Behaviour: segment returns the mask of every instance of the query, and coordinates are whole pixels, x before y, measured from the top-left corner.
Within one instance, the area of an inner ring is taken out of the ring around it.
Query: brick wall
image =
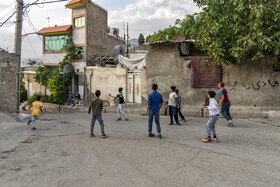
[[[14,54],[1,51],[0,52],[0,112],[7,112],[11,113],[17,111],[17,64],[16,62],[17,56]]]

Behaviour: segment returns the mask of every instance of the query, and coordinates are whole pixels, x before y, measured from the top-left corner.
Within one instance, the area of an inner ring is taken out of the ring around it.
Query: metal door
[[[134,74],[134,80],[133,78],[134,82],[133,80],[134,85],[133,83],[134,89],[133,89],[134,91],[134,95],[133,93],[134,99],[134,103],[141,103],[141,82],[140,75],[138,74]]]
[[[131,103],[135,102],[133,100],[133,81],[134,83],[133,78],[133,73],[128,73],[128,79],[127,84],[128,82],[127,89],[128,89],[127,92],[127,102],[131,102]]]

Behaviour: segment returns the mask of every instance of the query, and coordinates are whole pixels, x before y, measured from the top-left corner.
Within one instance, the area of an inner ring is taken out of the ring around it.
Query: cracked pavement
[[[279,155],[280,149],[280,127],[240,119],[234,120],[237,126],[233,128],[227,128],[225,119],[219,118],[216,129],[220,142],[213,142],[206,144],[200,141],[206,136],[205,125],[207,118],[188,118],[188,121],[181,126],[168,126],[168,117],[162,115],[161,120],[163,139],[147,138],[147,117],[131,115],[129,121],[116,121],[116,114],[104,114],[105,130],[109,138],[101,139],[100,127],[98,122],[95,127],[95,133],[97,137],[89,138],[89,127],[91,116],[86,113],[67,113],[63,114],[43,114],[40,119],[37,131],[32,131],[26,124],[26,116],[21,117],[0,115],[0,186],[108,186],[280,186],[280,159]]]

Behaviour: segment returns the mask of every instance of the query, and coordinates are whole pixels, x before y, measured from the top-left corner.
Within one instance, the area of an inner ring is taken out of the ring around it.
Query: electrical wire
[[[40,0],[37,0],[32,3],[28,3],[23,5],[23,15],[24,15],[28,12],[29,12],[32,6],[35,5],[42,5],[52,3],[56,3],[61,2],[68,1],[70,0],[57,0],[51,1],[37,2]],[[18,11],[14,11],[4,22],[0,23],[0,27],[1,27],[9,21],[17,12]],[[9,14],[11,11],[8,13]],[[22,19],[21,21],[23,21]]]
[[[6,9],[8,8],[15,3],[17,2],[15,0],[14,2],[8,5],[2,9],[1,8],[0,13]]]
[[[34,32],[38,32],[37,31],[29,16],[28,12],[26,15],[27,19],[26,20],[29,25],[34,31]],[[46,47],[50,48],[39,35],[37,35],[42,42],[43,42],[44,46],[48,46]],[[59,59],[56,55],[51,53],[57,60],[61,61],[61,59]]]
[[[26,37],[30,45],[30,46],[34,53],[38,60],[39,58],[31,43],[28,37],[28,34],[27,37]],[[23,29],[26,35],[26,31],[23,25]]]

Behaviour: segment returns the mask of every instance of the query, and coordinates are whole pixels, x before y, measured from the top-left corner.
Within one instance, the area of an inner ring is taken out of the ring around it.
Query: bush
[[[20,85],[20,101],[21,103],[27,100],[27,90],[25,88],[25,84],[22,79],[24,78],[24,74],[22,72],[21,75],[20,82],[21,80]]]
[[[37,101],[37,96],[40,95],[42,96],[41,101],[47,103],[53,103],[51,101],[51,97],[47,95],[43,95],[39,93],[34,93],[36,94],[32,94],[34,95],[27,100],[27,105],[31,105],[33,102]]]
[[[37,96],[40,95],[42,96],[41,101],[45,103],[50,103],[62,105],[67,101],[67,95],[60,95],[56,96],[50,95],[52,96],[44,95],[39,93],[35,93],[34,95],[27,100],[27,105],[31,105],[33,102],[37,101]]]

